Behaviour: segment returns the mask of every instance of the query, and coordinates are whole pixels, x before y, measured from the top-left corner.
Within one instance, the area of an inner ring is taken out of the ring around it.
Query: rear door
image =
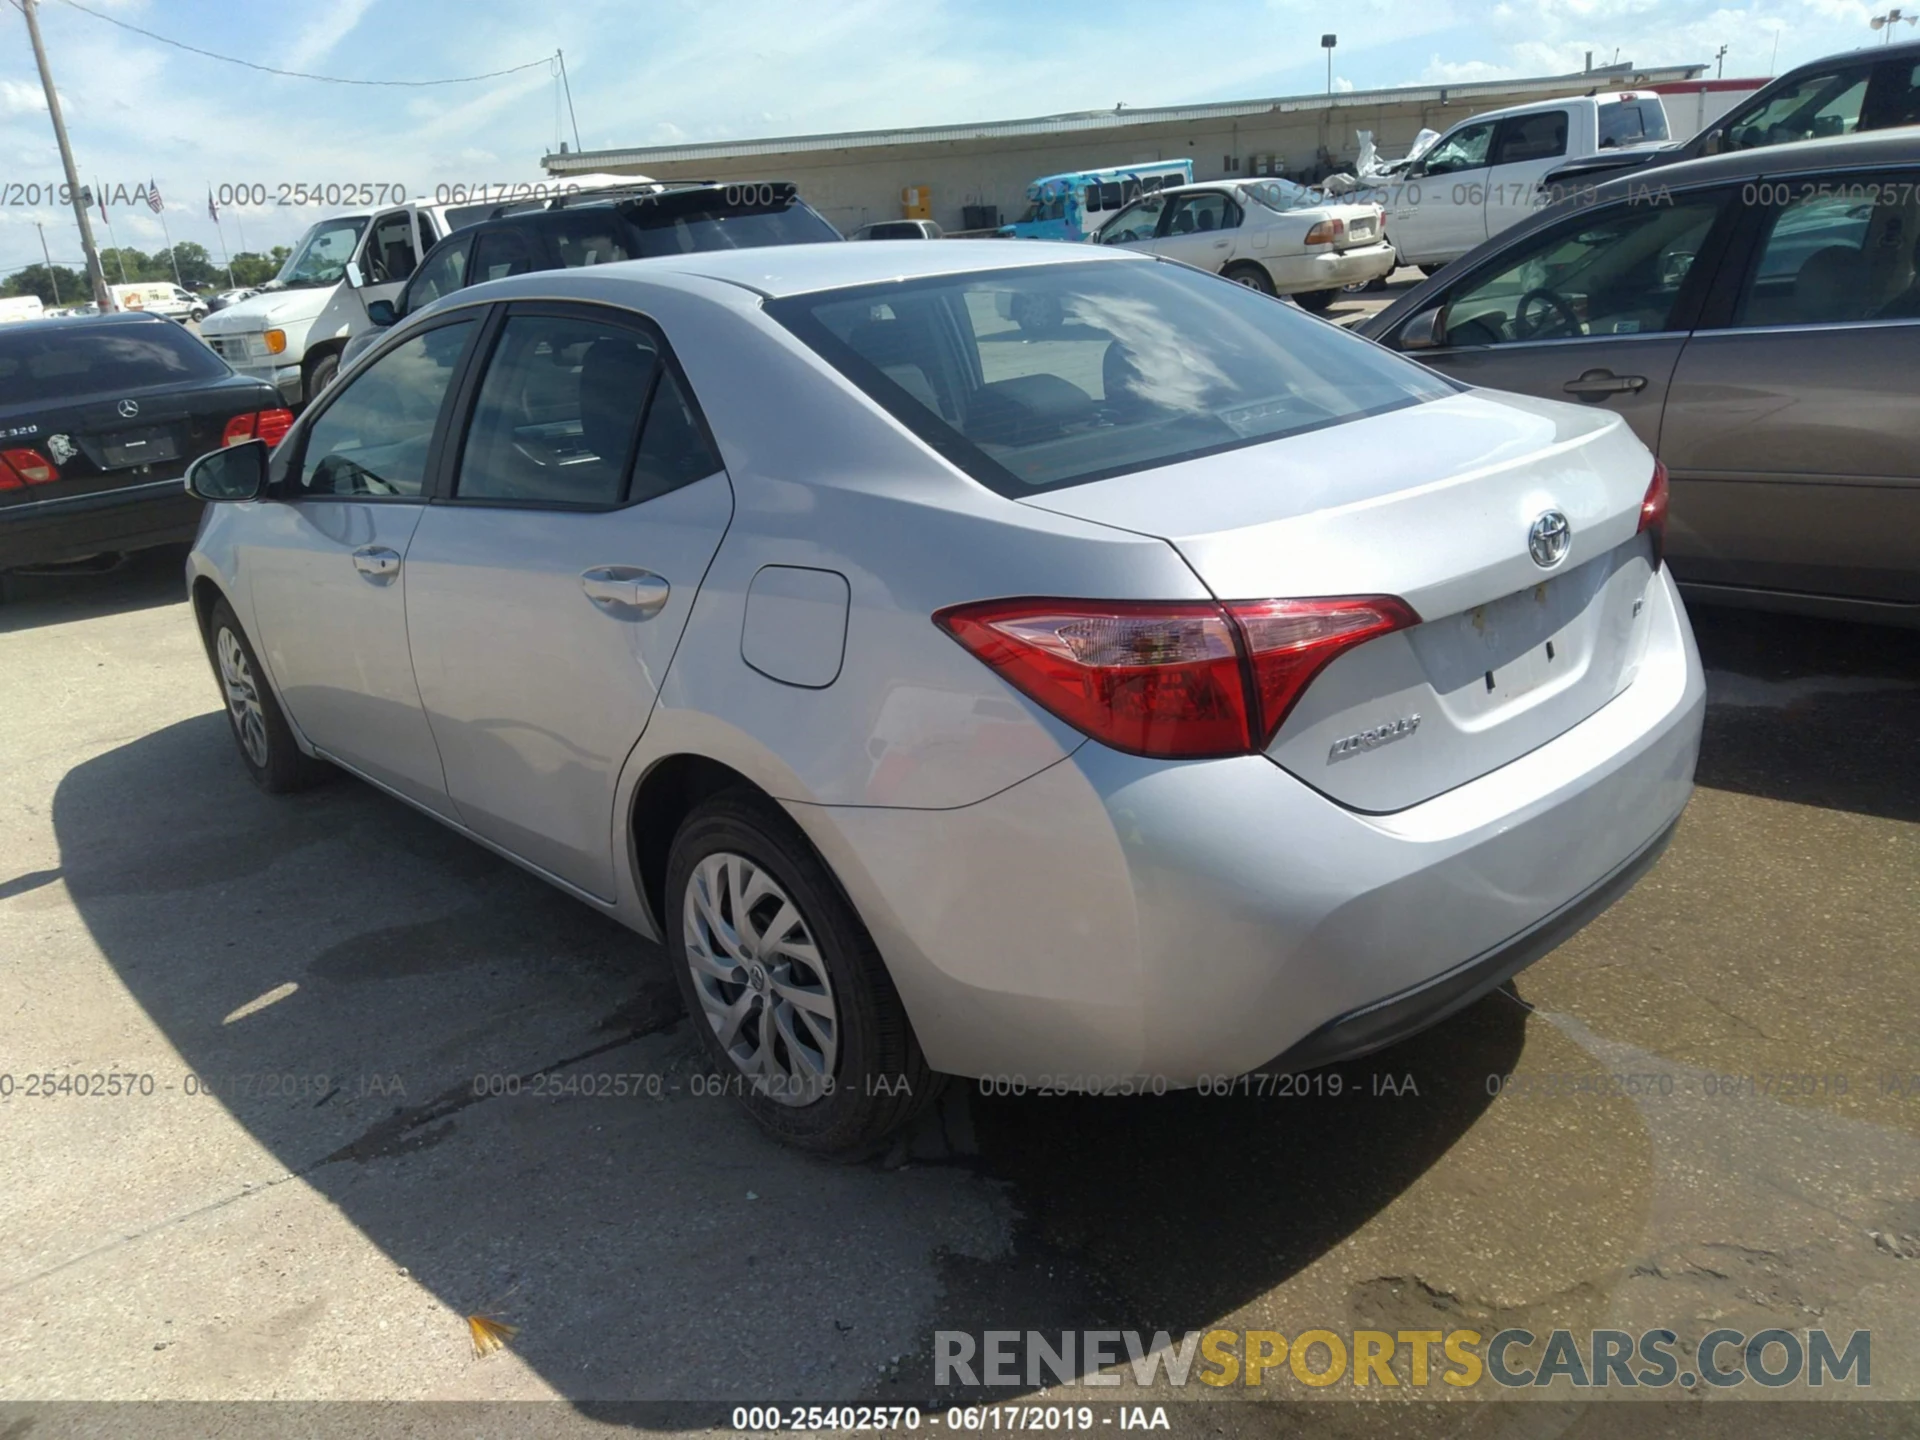
[[[1175,194],[1157,237],[1148,248],[1154,253],[1212,272],[1218,272],[1232,253],[1235,234],[1242,224],[1242,210],[1226,192],[1209,190]]]
[[[705,571],[732,516],[732,490],[687,386],[658,331],[627,312],[589,306],[516,304],[497,317],[446,496],[421,521],[408,556],[408,628],[415,671],[457,813],[468,827],[552,875],[600,898],[613,894],[613,798],[618,772],[645,725]]]
[[[319,401],[279,479],[244,532],[240,563],[251,594],[255,638],[285,706],[309,740],[372,778],[433,810],[447,812],[444,778],[416,687],[407,639],[408,548],[426,506],[428,475],[439,457],[452,386],[480,322],[469,311],[440,318],[356,371]]]
[[[1494,141],[1485,204],[1486,235],[1495,234],[1532,215],[1536,208],[1536,189],[1541,178],[1567,155],[1571,113],[1567,109],[1553,109],[1516,116],[1500,121]]]
[[[1713,270],[1735,221],[1737,192],[1723,189],[1670,196],[1664,205],[1628,199],[1578,213],[1487,258],[1442,293],[1444,346],[1416,352],[1422,361],[1467,383],[1578,403],[1620,414],[1649,448],[1658,449],[1668,387]]]
[[[1776,202],[1753,211],[1747,257],[1718,290],[1673,377],[1661,448],[1673,478],[1671,551],[1677,574],[1692,581],[1908,603],[1920,601],[1920,407],[1914,393],[1920,358],[1920,169],[1878,174],[1800,175],[1748,188]]]

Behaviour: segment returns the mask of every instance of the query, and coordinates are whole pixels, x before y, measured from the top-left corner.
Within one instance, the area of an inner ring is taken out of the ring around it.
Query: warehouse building
[[[950,231],[984,228],[1023,211],[1027,184],[1040,175],[1190,156],[1198,179],[1273,172],[1308,181],[1354,165],[1360,130],[1370,130],[1384,156],[1401,155],[1423,127],[1441,130],[1475,113],[1536,100],[1620,89],[1660,89],[1667,98],[1676,139],[1693,133],[1701,114],[1715,115],[1763,81],[1703,81],[1704,65],[1641,67],[1618,65],[1567,75],[1074,114],[982,123],[549,154],[542,162],[552,178],[595,173],[642,174],[661,180],[783,179],[795,181],[807,200],[845,232],[875,219],[931,218]]]

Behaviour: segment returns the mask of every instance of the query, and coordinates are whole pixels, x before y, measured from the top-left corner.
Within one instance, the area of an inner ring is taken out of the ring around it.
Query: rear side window
[[[1243,286],[1178,265],[1114,259],[919,279],[769,301],[767,311],[934,449],[1001,495],[1018,495],[1173,463],[1396,409],[1456,393],[1451,382]]]
[[[1598,111],[1598,145],[1603,149],[1669,139],[1663,103],[1655,99],[1642,98],[1601,104]]]
[[[1510,118],[1501,122],[1492,162],[1496,165],[1551,159],[1565,155],[1567,149],[1568,113],[1556,110]]]
[[[172,322],[142,324],[81,324],[41,330],[0,329],[0,396],[8,402],[47,401],[214,379],[232,372],[205,346]]]
[[[721,469],[706,441],[704,427],[663,361],[657,342],[645,331],[577,316],[514,315],[502,329],[480,391],[455,487],[460,499],[601,508],[661,494]]]
[[[1870,320],[1920,318],[1920,277],[1913,266],[1920,249],[1920,191],[1911,172],[1874,180],[1840,177],[1829,187],[1811,184],[1770,218],[1768,233],[1746,282],[1732,323],[1737,326],[1840,324]]]
[[[623,261],[632,257],[620,233],[623,228],[610,210],[602,209],[595,212],[561,216],[550,224],[548,232],[564,268],[574,268]]]

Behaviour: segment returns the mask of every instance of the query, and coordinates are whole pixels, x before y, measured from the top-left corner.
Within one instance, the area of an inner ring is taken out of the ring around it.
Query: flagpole
[[[164,218],[164,206],[155,212],[159,215],[163,231],[163,236],[167,242],[169,257],[176,280],[176,285],[184,290],[184,284],[181,279],[176,256],[174,252],[169,230]]]
[[[230,254],[219,219],[219,213],[210,188],[208,194],[208,212],[216,226],[216,232],[221,244],[224,267],[228,274],[230,288],[239,288],[232,271]]]
[[[125,272],[124,255],[120,247],[107,210],[104,193],[99,199],[102,218],[107,227],[116,257],[116,261],[121,274],[123,284],[129,283]]]

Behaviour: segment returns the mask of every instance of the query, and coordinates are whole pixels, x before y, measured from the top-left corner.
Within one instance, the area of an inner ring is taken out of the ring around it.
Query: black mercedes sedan
[[[0,326],[0,571],[39,567],[192,539],[197,529],[202,503],[187,493],[181,478],[190,460],[224,445],[255,438],[276,444],[293,420],[270,385],[238,375],[190,332],[158,315],[121,314],[28,321]]]

